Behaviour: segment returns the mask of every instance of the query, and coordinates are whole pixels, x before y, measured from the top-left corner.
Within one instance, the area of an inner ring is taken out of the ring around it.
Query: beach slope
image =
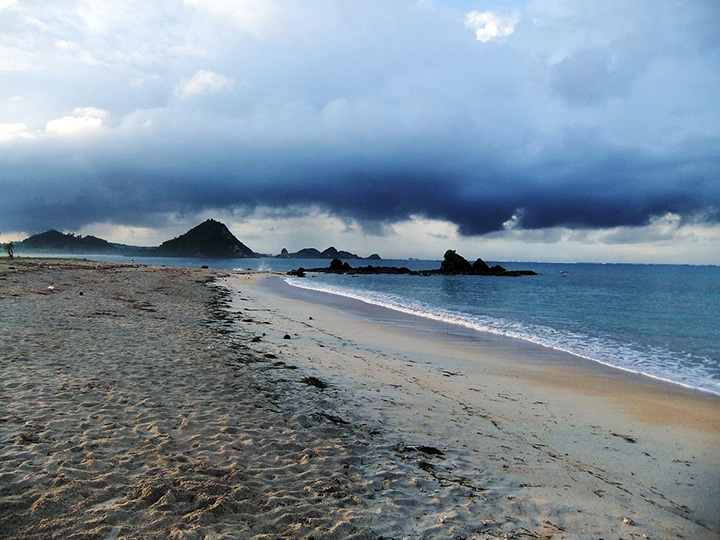
[[[211,284],[219,274],[213,271],[157,268],[76,261],[17,261],[0,269],[0,512],[0,537],[17,539],[140,538],[376,538],[367,527],[367,508],[362,501],[363,483],[353,481],[356,443],[332,423],[321,423],[321,430],[305,427],[311,416],[302,413],[301,394],[312,387],[298,383],[295,409],[278,406],[275,391],[291,391],[269,385],[267,373],[280,377],[280,367],[245,345],[251,341],[222,309],[228,292]]]

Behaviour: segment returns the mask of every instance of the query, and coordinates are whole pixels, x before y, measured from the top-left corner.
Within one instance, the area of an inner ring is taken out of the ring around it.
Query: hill
[[[52,229],[43,233],[37,234],[15,244],[15,250],[20,251],[50,252],[90,254],[95,253],[115,253],[117,250],[113,244],[105,240],[89,235],[84,237],[70,233],[64,234],[56,230]]]
[[[212,219],[209,219],[178,237],[164,242],[155,249],[154,255],[176,257],[236,258],[248,258],[257,257],[254,252],[235,237],[224,224]]]
[[[344,259],[364,259],[361,256],[345,251],[338,250],[334,247],[330,247],[322,252],[315,248],[305,248],[293,253],[289,253],[287,249],[283,248],[282,252],[277,256],[278,258],[301,259],[333,259],[337,258]],[[374,254],[367,258],[373,260],[379,260],[381,256]]]

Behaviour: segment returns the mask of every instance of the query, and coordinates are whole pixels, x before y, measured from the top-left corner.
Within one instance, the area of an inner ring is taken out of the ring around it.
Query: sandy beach
[[[540,538],[545,539],[718,538],[720,529],[720,398],[627,374],[530,344],[458,329],[328,295],[292,289],[273,275],[76,261],[21,259],[0,264],[0,538],[114,539],[439,538]]]

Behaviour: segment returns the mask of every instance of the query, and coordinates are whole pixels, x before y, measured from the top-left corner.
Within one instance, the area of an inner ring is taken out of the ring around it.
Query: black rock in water
[[[479,258],[472,264],[472,268],[473,272],[482,273],[486,272],[490,273],[490,268],[485,261],[484,261],[480,258]]]
[[[446,273],[455,273],[460,274],[471,273],[473,270],[473,266],[464,258],[456,253],[455,250],[447,250],[444,256],[444,259],[441,264],[440,271]]]
[[[327,268],[315,268],[311,269],[299,268],[291,271],[287,274],[305,278],[306,272],[347,274],[351,275],[366,274],[401,274],[426,276],[438,274],[443,275],[474,275],[497,276],[508,276],[515,277],[523,275],[538,275],[532,270],[507,270],[498,264],[490,268],[480,257],[472,264],[452,250],[448,250],[445,254],[440,269],[434,269],[415,271],[405,267],[368,266],[360,267],[352,267],[347,263],[338,258],[333,259]]]

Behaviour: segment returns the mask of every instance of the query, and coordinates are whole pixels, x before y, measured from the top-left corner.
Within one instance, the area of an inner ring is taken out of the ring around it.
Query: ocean
[[[510,270],[535,270],[538,276],[505,277],[483,276],[441,276],[308,274],[306,278],[284,277],[288,285],[340,295],[394,310],[535,343],[607,365],[720,395],[720,267],[675,265],[519,263],[487,261],[491,264],[500,264]],[[246,259],[226,260],[135,258],[137,263],[176,266],[198,267],[204,264],[214,268],[287,271],[299,267],[327,267],[328,260]],[[352,265],[405,266],[416,270],[439,268],[440,261],[384,260],[380,261],[350,261]],[[98,256],[94,259],[129,262],[127,258]]]

